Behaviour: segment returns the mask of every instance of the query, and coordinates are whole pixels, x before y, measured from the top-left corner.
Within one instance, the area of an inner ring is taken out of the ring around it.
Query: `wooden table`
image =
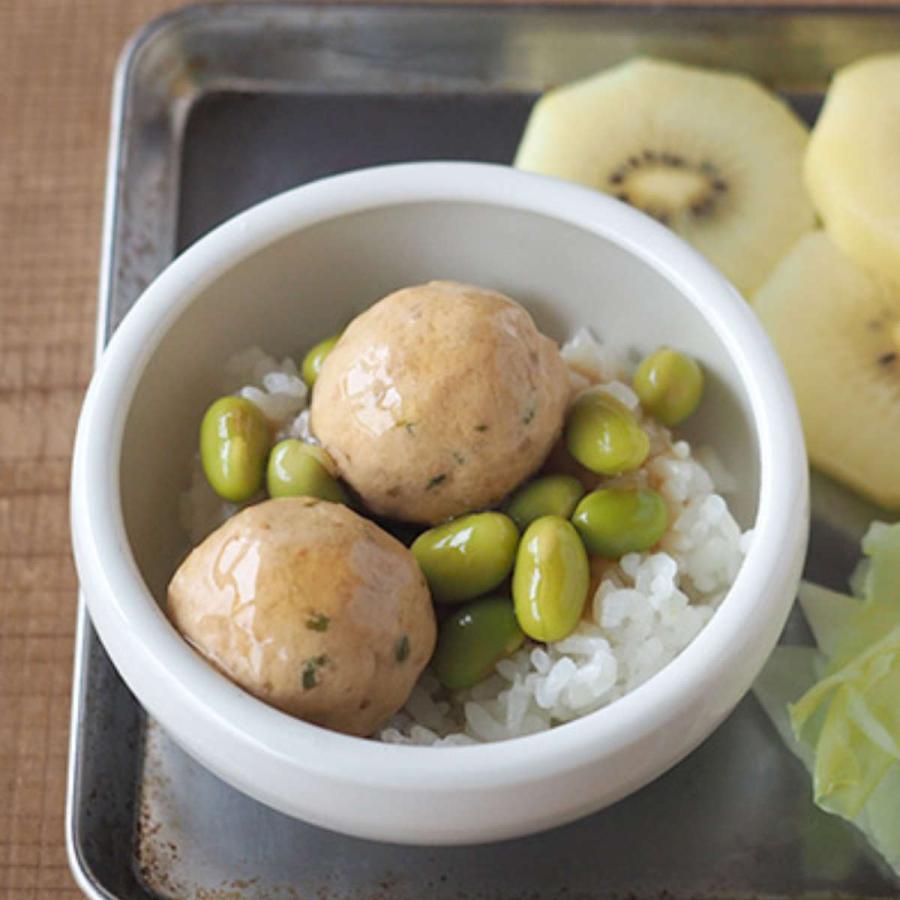
[[[76,586],[70,554],[67,499],[71,445],[79,407],[91,368],[111,78],[116,57],[129,34],[148,19],[178,4],[172,0],[0,0],[0,413],[0,810],[0,898],[11,900],[80,895],[69,875],[64,846],[63,814]]]
[[[67,499],[71,444],[79,406],[91,368],[111,77],[116,57],[128,35],[149,18],[180,4],[173,0],[0,0],[0,401],[0,798],[0,898],[18,900],[79,895],[68,871],[64,847],[63,814],[76,582],[70,556]]]

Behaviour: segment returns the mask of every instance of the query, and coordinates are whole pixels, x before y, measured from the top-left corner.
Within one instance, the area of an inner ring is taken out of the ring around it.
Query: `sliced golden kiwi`
[[[900,128],[900,53],[868,58],[840,70],[834,78],[811,138],[805,164],[805,175],[808,189],[833,241],[859,264],[900,282]]]
[[[528,124],[515,160],[517,167],[578,182],[612,195],[648,213],[681,234],[747,294],[760,285],[780,257],[801,234],[814,226],[814,214],[802,182],[802,163],[808,135],[805,127],[784,103],[747,77],[703,70],[649,59],[637,59],[585,80],[551,91],[537,102]]]
[[[821,230],[803,237],[778,266],[757,295],[753,304],[778,350],[793,386],[802,418],[809,456],[815,465],[888,509],[900,509],[900,285],[865,271],[843,254]]]

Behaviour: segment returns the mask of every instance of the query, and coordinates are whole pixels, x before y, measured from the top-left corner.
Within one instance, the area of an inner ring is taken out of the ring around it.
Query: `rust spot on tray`
[[[174,74],[168,85],[168,95],[173,100],[190,100],[197,96],[202,87],[203,77],[210,66],[205,56],[198,55],[186,59]]]

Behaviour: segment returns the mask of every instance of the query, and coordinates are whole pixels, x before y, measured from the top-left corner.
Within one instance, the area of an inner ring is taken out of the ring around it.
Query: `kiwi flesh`
[[[536,103],[515,159],[517,167],[581,183],[631,204],[679,233],[725,273],[745,295],[756,289],[791,245],[814,225],[814,213],[802,182],[802,163],[808,137],[806,128],[782,101],[746,77],[648,59],[636,59],[587,79],[551,91]]]
[[[827,234],[821,231],[804,236],[784,259],[754,299],[754,306],[776,347],[788,373],[800,411],[810,459],[819,468],[889,510],[900,510],[900,284],[865,270],[839,250]]]

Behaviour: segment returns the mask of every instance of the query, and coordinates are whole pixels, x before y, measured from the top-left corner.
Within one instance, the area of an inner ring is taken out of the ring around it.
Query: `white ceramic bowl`
[[[94,625],[117,668],[145,708],[185,750],[233,786],[290,815],[343,832],[380,840],[416,843],[465,843],[512,837],[563,823],[616,801],[667,770],[707,736],[744,695],[777,640],[794,595],[805,549],[808,513],[806,460],[795,406],[780,364],[750,309],[727,282],[671,232],[619,202],[578,187],[500,167],[462,163],[425,163],[373,169],[324,180],[270,199],[219,227],[173,262],[146,291],[114,335],[90,386],[79,425],[72,479],[72,518],[77,570]],[[709,624],[681,655],[647,683],[608,707],[546,733],[487,746],[440,749],[386,745],[333,733],[291,718],[246,694],[206,664],[172,629],[159,606],[186,539],[178,524],[178,494],[186,485],[201,414],[216,393],[221,364],[234,352],[255,342],[273,353],[297,355],[392,289],[436,278],[450,278],[498,288],[525,303],[543,330],[560,340],[585,323],[604,339],[647,350],[666,342],[697,355],[708,373],[707,397],[687,436],[714,446],[741,484],[730,503],[743,527],[754,526],[753,541],[736,582]]]

